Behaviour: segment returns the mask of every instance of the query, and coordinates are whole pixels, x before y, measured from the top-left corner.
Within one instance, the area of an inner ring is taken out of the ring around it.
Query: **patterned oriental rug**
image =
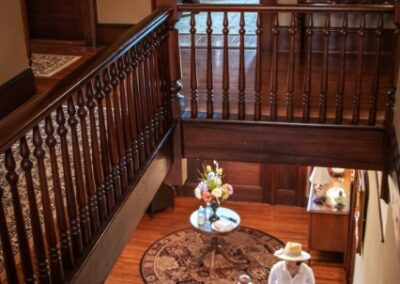
[[[76,61],[81,58],[81,56],[67,55],[45,54],[32,54],[32,70],[35,76],[46,77],[50,77],[70,65]]]
[[[273,255],[274,251],[284,246],[283,242],[276,238],[261,231],[246,227],[240,227],[238,230],[222,238],[220,242],[225,251],[230,258],[239,261],[244,264],[234,264],[225,259],[222,255],[216,253],[215,260],[214,271],[210,276],[211,253],[206,254],[200,263],[198,261],[204,251],[210,246],[211,237],[197,232],[191,228],[178,231],[164,237],[153,244],[144,254],[141,261],[141,274],[144,282],[148,284],[177,283],[193,284],[208,283],[223,284],[227,283],[231,284],[236,282],[240,274],[248,274],[254,283],[267,283],[268,275],[271,267],[277,260]]]

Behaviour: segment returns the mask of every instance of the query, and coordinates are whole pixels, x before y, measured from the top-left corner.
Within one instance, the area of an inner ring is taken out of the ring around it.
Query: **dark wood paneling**
[[[257,163],[249,163],[235,162],[219,161],[224,171],[223,183],[230,183],[234,189],[234,193],[230,198],[230,200],[257,202],[263,202],[263,186],[261,183],[261,164]],[[182,192],[184,196],[194,196],[193,190],[197,185],[199,181],[199,170],[201,171],[203,165],[212,164],[212,160],[203,161],[198,159],[189,159],[187,165],[187,181],[183,187]]]
[[[305,198],[307,171],[307,166],[292,165],[264,164],[263,171],[264,176],[263,181],[265,198],[268,203],[297,206],[305,206]]]
[[[172,150],[171,131],[160,148],[160,149],[146,168],[142,177],[136,183],[132,185],[130,192],[123,206],[113,216],[102,236],[94,246],[89,256],[85,261],[80,270],[71,281],[71,283],[102,283],[110,272],[121,251],[139,222],[142,218],[147,208],[167,174],[172,162]]]
[[[96,15],[95,8],[96,6],[94,0],[65,0],[61,1],[43,0],[25,0],[26,2],[29,24],[29,29],[31,38],[38,39],[76,40],[83,40],[89,45],[95,45],[95,23]]]
[[[0,86],[0,119],[13,112],[16,108],[35,95],[35,88],[34,77],[31,69],[28,68],[15,77],[4,84]]]
[[[281,204],[301,207],[305,205],[305,197],[306,183],[307,167],[298,165],[287,165],[250,163],[226,161],[219,161],[224,173],[224,177],[223,181],[231,184],[234,189],[234,193],[229,200],[241,201],[271,203],[269,204]],[[199,175],[198,171],[202,169],[202,165],[212,164],[212,160],[188,159],[188,178],[186,184],[181,188],[183,196],[194,196],[193,190],[197,186]]]
[[[101,45],[108,45],[112,43],[125,32],[133,26],[133,24],[97,24],[97,43]]]
[[[321,125],[308,125],[281,123],[257,122],[233,122],[217,120],[202,121],[198,120],[183,120],[184,158],[210,158],[224,160],[251,162],[313,165],[345,167],[350,168],[383,169],[384,165],[384,130],[378,127],[364,127]]]

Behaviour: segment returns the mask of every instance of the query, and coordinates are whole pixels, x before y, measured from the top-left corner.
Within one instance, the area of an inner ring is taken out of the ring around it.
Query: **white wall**
[[[144,18],[151,13],[151,0],[97,0],[97,7],[98,23],[119,24],[135,24],[139,22]]]
[[[353,284],[390,284],[399,283],[400,279],[400,257],[395,239],[395,226],[393,221],[392,206],[383,204],[382,208],[384,224],[384,233],[385,239],[383,244],[380,239],[380,230],[378,210],[378,195],[376,187],[377,183],[375,172],[368,172],[370,189],[369,196],[367,216],[366,231],[362,255],[357,255],[356,258]],[[390,190],[400,190],[392,185]]]
[[[23,71],[28,68],[28,58],[26,53],[26,49],[22,17],[21,12],[20,1],[16,0],[0,0],[0,36],[1,40],[0,45],[0,85],[6,82]]]

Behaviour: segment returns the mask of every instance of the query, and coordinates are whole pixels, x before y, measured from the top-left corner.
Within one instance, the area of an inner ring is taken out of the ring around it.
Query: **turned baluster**
[[[68,130],[65,126],[66,121],[63,110],[62,106],[57,108],[56,119],[58,125],[57,132],[60,138],[62,159],[64,176],[65,184],[65,192],[68,212],[69,220],[69,224],[71,231],[71,238],[73,251],[75,256],[80,256],[83,250],[83,246],[80,223],[78,216],[78,211],[72,178],[71,166],[67,138],[66,138]]]
[[[105,183],[103,173],[102,163],[100,153],[99,139],[98,136],[96,118],[94,111],[96,104],[94,101],[94,93],[92,83],[93,82],[89,81],[86,87],[86,94],[87,98],[86,105],[89,111],[89,115],[90,133],[92,152],[91,150],[91,155],[93,163],[94,176],[97,195],[100,217],[101,221],[103,221],[108,217],[107,203],[105,191]]]
[[[139,157],[139,166],[143,165],[145,158],[144,132],[143,124],[142,120],[143,120],[141,105],[141,100],[140,95],[141,91],[139,58],[138,53],[138,48],[132,48],[130,53],[132,58],[133,78],[132,83],[134,84],[133,87],[134,94],[133,97],[133,101],[135,108],[135,117],[137,136],[137,142]]]
[[[117,70],[116,70],[119,81],[119,90],[121,110],[120,115],[121,113],[121,129],[124,146],[125,155],[123,155],[122,160],[125,164],[127,177],[128,182],[132,180],[133,176],[133,169],[132,150],[131,145],[129,139],[131,135],[129,126],[128,109],[127,110],[128,105],[128,101],[127,80],[125,72],[125,68],[123,58],[124,57],[120,57],[117,61],[116,66]]]
[[[114,128],[113,109],[111,99],[111,95],[112,89],[110,76],[108,68],[106,68],[103,73],[104,91],[106,99],[106,108],[107,124],[108,146],[108,150],[110,154],[112,167],[112,174],[115,193],[115,199],[116,203],[120,201],[122,197],[120,166],[118,162],[118,158],[117,141],[116,132]]]
[[[33,187],[32,168],[33,164],[30,158],[30,150],[27,143],[26,137],[25,136],[20,139],[20,154],[22,158],[21,163],[21,167],[24,171],[25,181],[29,206],[30,218],[35,256],[37,261],[37,268],[39,280],[40,283],[51,283],[50,269],[45,249],[45,243],[43,237],[38,208],[36,199],[34,185]],[[13,283],[11,279],[7,279]],[[0,224],[2,221],[0,217]],[[4,246],[3,249],[4,252]]]
[[[161,121],[161,117],[159,99],[158,71],[156,62],[157,62],[158,51],[157,44],[156,32],[153,32],[148,40],[151,47],[150,54],[149,64],[149,68],[150,72],[149,72],[152,89],[152,97],[151,95],[152,103],[154,120],[155,138],[156,143],[158,142],[161,136],[161,131],[160,127]]]
[[[79,89],[77,95],[78,110],[77,113],[80,120],[80,124],[82,143],[81,142],[82,147],[84,163],[85,183],[89,204],[89,211],[91,219],[92,231],[93,233],[97,232],[100,226],[100,219],[98,203],[97,195],[95,186],[91,156],[90,155],[90,148],[87,129],[86,120],[87,112],[85,108],[85,101],[84,101],[82,89]]]
[[[230,83],[229,80],[229,52],[228,39],[229,31],[228,27],[229,25],[227,12],[224,12],[223,25],[223,31],[222,29],[223,35],[223,99],[222,103],[223,115],[223,119],[229,119],[230,113],[229,90]]]
[[[149,115],[147,105],[146,97],[148,93],[147,90],[147,83],[145,73],[145,66],[144,47],[142,42],[141,45],[137,47],[137,53],[139,60],[138,73],[139,87],[139,91],[138,95],[140,108],[142,116],[141,122],[141,127],[144,134],[144,141],[145,157],[149,157],[151,149],[150,142],[150,136]]]
[[[294,103],[293,93],[294,91],[294,82],[295,60],[295,50],[296,28],[297,24],[296,21],[297,17],[295,13],[291,13],[291,22],[289,30],[290,44],[289,56],[288,65],[287,90],[286,101],[286,121],[290,122],[293,121]]]
[[[144,100],[145,103],[144,106],[147,110],[147,124],[149,131],[149,142],[150,142],[149,146],[150,150],[154,149],[155,145],[155,130],[154,119],[153,106],[152,97],[153,95],[151,85],[152,85],[149,65],[150,55],[150,49],[148,40],[143,40],[143,49],[142,51],[144,56],[143,67],[145,87]]]
[[[380,78],[381,62],[382,36],[383,28],[383,15],[379,13],[379,17],[376,32],[375,30],[376,38],[376,47],[374,67],[374,76],[373,74],[371,93],[369,101],[369,112],[368,125],[375,125],[376,121],[377,105],[377,100],[379,93]]]
[[[79,217],[82,233],[82,240],[84,245],[87,245],[91,240],[92,235],[91,232],[91,222],[89,214],[89,208],[87,202],[87,198],[85,190],[83,173],[82,166],[80,149],[79,145],[79,141],[76,127],[78,123],[76,116],[76,112],[72,97],[68,101],[67,111],[69,116],[68,121],[69,126],[71,130],[71,139],[73,159],[74,170],[75,176],[75,186],[77,195],[77,199],[79,207]]]
[[[103,84],[99,75],[97,75],[95,79],[95,87],[96,91],[95,95],[97,102],[97,108],[98,120],[100,139],[101,155],[102,159],[102,165],[105,177],[105,181],[104,184],[105,188],[108,211],[111,212],[115,205],[115,195],[112,170],[110,154],[108,150],[109,144],[107,137],[107,132],[105,124],[104,103],[103,105],[105,94],[103,90]]]
[[[42,147],[43,145],[43,141],[40,132],[39,127],[35,126],[33,129],[33,143],[35,147],[34,152],[34,156],[36,157],[39,176],[41,196],[41,201],[43,210],[44,218],[45,233],[46,237],[49,259],[51,271],[51,278],[54,283],[63,283],[64,279],[64,274],[62,262],[60,255],[57,239],[52,211],[50,203],[49,191],[48,186],[47,180],[46,169],[44,161],[45,152]]]
[[[15,223],[19,248],[19,252],[21,260],[23,275],[25,283],[36,283],[32,262],[30,249],[25,227],[25,222],[24,217],[22,212],[22,208],[20,198],[18,191],[18,181],[19,177],[16,171],[16,165],[14,157],[11,149],[5,150],[5,167],[7,170],[6,178],[10,186],[11,191],[12,195],[12,200]]]
[[[132,181],[134,174],[134,170],[132,149],[130,139],[131,136],[129,124],[128,103],[128,92],[127,83],[128,79],[125,73],[125,68],[123,60],[123,56],[117,60],[118,73],[118,77],[120,82],[119,86],[120,88],[120,98],[122,121],[122,126],[125,150],[125,162],[127,170],[127,176],[128,182]]]
[[[212,55],[212,25],[211,12],[207,12],[207,21],[206,23],[207,27],[206,31],[207,35],[207,67],[206,71],[207,79],[207,112],[207,118],[213,118],[214,111],[213,100],[214,95],[213,94],[213,76]]]
[[[321,123],[325,123],[326,121],[327,104],[328,84],[328,73],[329,47],[330,25],[330,14],[326,14],[325,21],[325,25],[323,31],[324,40],[323,55],[323,64],[321,80],[321,84],[319,100],[319,122]]]
[[[279,29],[279,25],[278,14],[275,14],[274,17],[273,27],[272,29],[273,39],[271,64],[270,81],[270,120],[272,121],[276,121],[277,119],[277,96],[278,86],[277,82],[278,78],[277,72],[278,72],[277,68],[278,64],[278,43]]]
[[[240,120],[244,120],[245,118],[246,113],[245,104],[245,61],[244,52],[245,44],[244,40],[245,32],[244,26],[245,26],[244,16],[244,12],[241,12],[240,16],[239,33],[240,40],[239,55],[239,78],[238,83],[239,81],[238,90],[239,88],[238,110],[238,119]]]
[[[74,262],[72,251],[70,235],[67,224],[67,219],[62,196],[60,178],[55,147],[57,142],[54,136],[54,129],[52,121],[49,115],[45,120],[45,131],[47,135],[46,142],[49,150],[51,163],[51,169],[53,185],[54,199],[55,199],[56,217],[59,237],[61,244],[61,254],[63,262],[64,269],[69,270],[73,268]]]
[[[160,56],[160,40],[159,29],[157,32],[153,33],[153,42],[154,46],[153,61],[153,66],[154,70],[153,72],[155,84],[155,96],[154,100],[156,107],[157,114],[158,120],[158,124],[157,131],[158,135],[157,139],[160,139],[165,130],[164,129],[165,121],[164,107],[162,99],[162,89],[161,85],[162,81],[160,74],[160,68],[159,64]]]
[[[172,120],[171,101],[171,84],[169,78],[170,70],[167,68],[160,68],[160,73],[162,92],[162,102],[164,113],[163,115],[164,119],[164,129],[168,128],[168,123]],[[160,61],[159,66],[169,66],[168,49],[168,26],[164,25],[160,30]]]
[[[343,20],[342,27],[340,31],[340,32],[342,36],[342,43],[340,57],[340,68],[338,80],[338,85],[336,99],[336,111],[335,122],[339,124],[340,123],[342,122],[343,118],[343,102],[345,89],[346,55],[347,32],[348,23],[348,19],[347,14],[343,14]]]
[[[130,51],[125,54],[125,71],[127,75],[128,102],[129,125],[130,129],[130,135],[131,133],[130,141],[132,152],[133,166],[134,170],[134,174],[138,173],[140,167],[139,160],[138,138],[138,134],[136,121],[135,106],[135,93],[134,89],[136,85],[134,74],[132,64],[131,52]]]
[[[262,33],[262,14],[258,12],[257,17],[256,29],[257,43],[256,56],[255,79],[255,92],[254,115],[254,120],[256,121],[261,120],[261,98],[262,82],[261,78],[262,72],[262,43],[261,39]]]
[[[191,44],[191,67],[190,71],[191,85],[191,117],[193,118],[197,118],[198,112],[198,100],[197,81],[196,60],[196,45],[195,41],[196,37],[196,29],[195,14],[193,11],[191,14],[190,24]]]
[[[353,107],[352,124],[359,124],[360,114],[360,100],[362,91],[363,77],[364,58],[365,34],[365,29],[366,25],[365,14],[362,14],[360,22],[360,26],[358,32],[358,50],[357,69],[355,83],[355,90],[353,98]]]
[[[312,41],[313,33],[313,16],[311,13],[309,16],[309,20],[306,32],[307,38],[307,63],[304,77],[302,102],[303,110],[302,121],[305,122],[309,122],[310,114],[310,105],[311,85],[312,63],[312,45],[313,39]]]
[[[119,87],[120,83],[117,73],[115,63],[114,62],[110,67],[112,91],[113,104],[114,122],[117,145],[117,151],[119,160],[121,179],[121,188],[123,192],[127,189],[128,181],[127,168],[125,154],[125,144],[124,139],[123,126],[121,114],[121,110],[120,99],[121,95]]]
[[[7,221],[4,210],[3,201],[2,203],[4,193],[3,189],[0,184],[0,233],[2,250],[5,270],[7,278],[8,283],[19,283],[17,274],[16,265],[12,248],[12,246],[7,226]]]

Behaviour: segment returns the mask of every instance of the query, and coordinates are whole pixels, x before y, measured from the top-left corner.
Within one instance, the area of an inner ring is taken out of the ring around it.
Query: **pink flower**
[[[230,195],[234,194],[233,193],[233,187],[229,184],[227,183],[223,185],[223,186],[229,194]]]
[[[211,201],[212,197],[211,193],[207,191],[203,192],[202,193],[202,197],[204,201],[205,202],[207,203]]]

